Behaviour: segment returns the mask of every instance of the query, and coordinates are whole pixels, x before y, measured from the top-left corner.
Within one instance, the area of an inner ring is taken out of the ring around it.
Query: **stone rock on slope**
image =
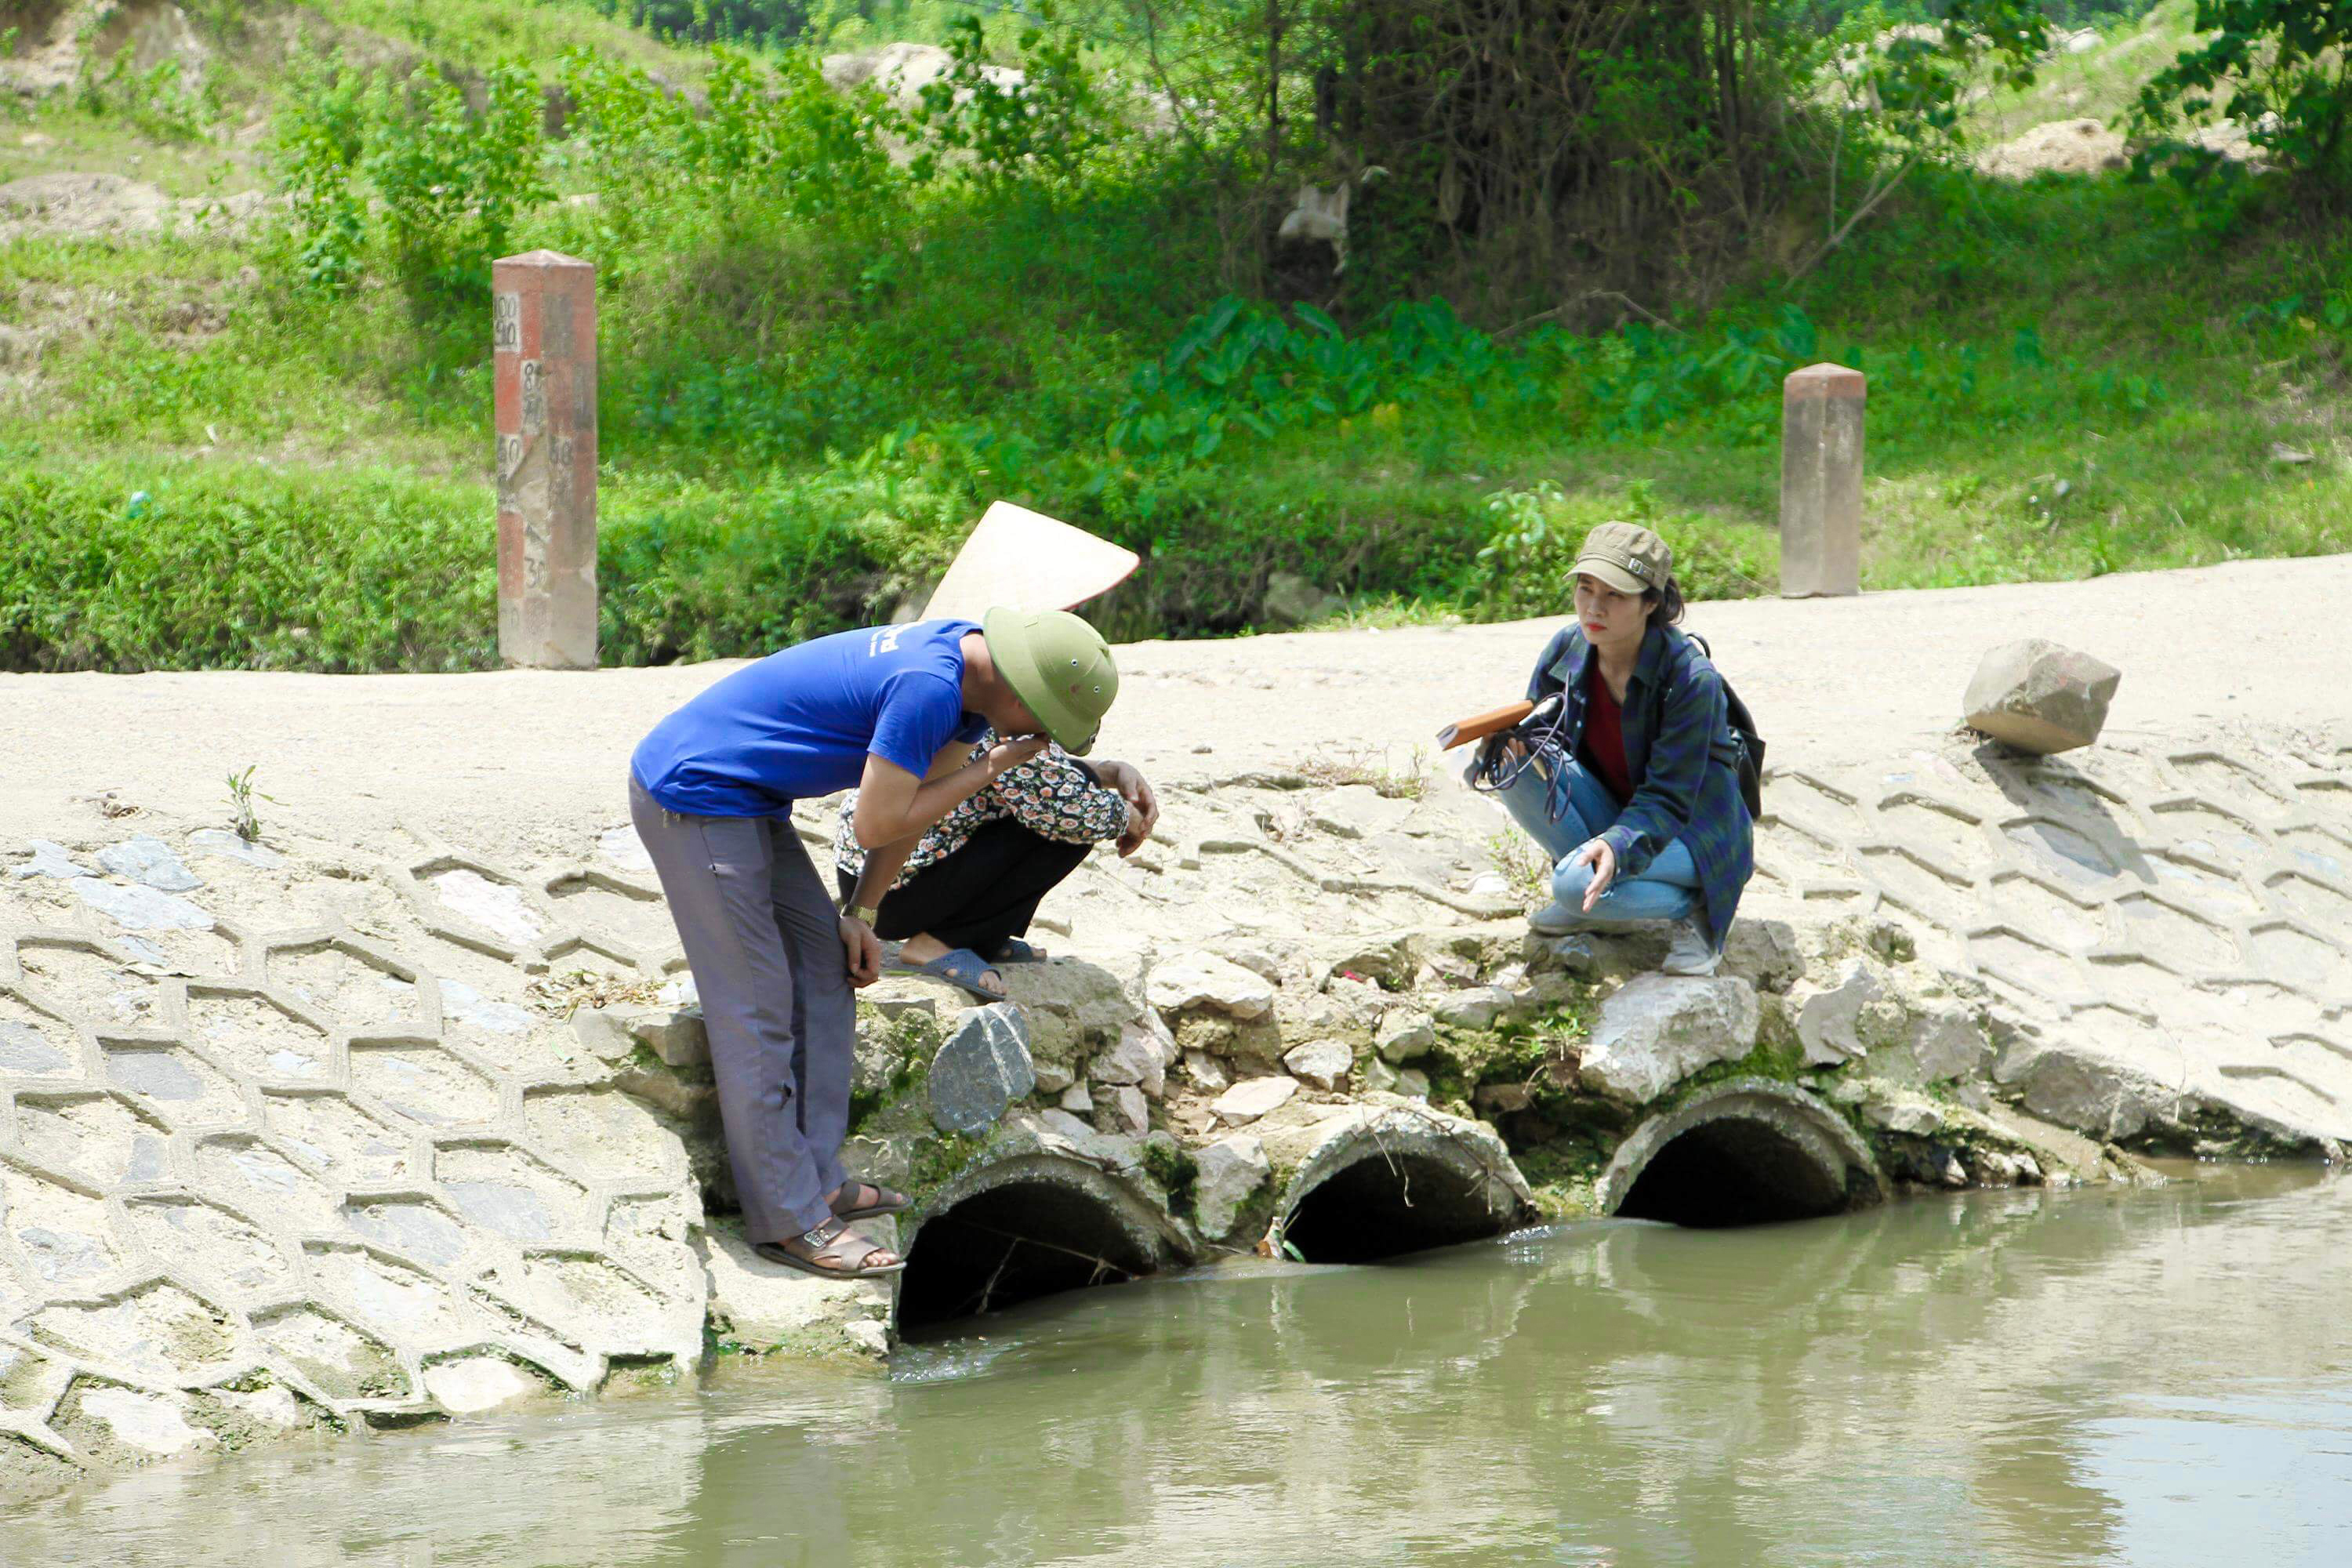
[[[1195,1211],[1198,1227],[1202,1235],[1216,1240],[1230,1235],[1240,1211],[1264,1185],[1272,1172],[1259,1138],[1236,1132],[1205,1145],[1196,1153]]]
[[[1649,1101],[1683,1079],[1711,1064],[1738,1059],[1755,1046],[1761,1014],[1755,992],[1746,981],[1731,977],[1684,978],[1649,972],[1629,981],[1605,1000],[1580,1063],[1585,1086],[1633,1104]]]
[[[995,1123],[1013,1102],[1027,1097],[1035,1088],[1035,1076],[1029,1054],[1026,1025],[1019,1007],[1000,1002],[971,1010],[939,1051],[930,1067],[927,1087],[932,1121],[944,1131],[973,1134]]]
[[[2120,679],[2120,671],[2095,658],[2043,639],[2031,638],[1996,647],[1985,655],[1968,688],[1963,702],[1967,725],[2020,751],[2044,755],[2086,746],[2097,739]]]

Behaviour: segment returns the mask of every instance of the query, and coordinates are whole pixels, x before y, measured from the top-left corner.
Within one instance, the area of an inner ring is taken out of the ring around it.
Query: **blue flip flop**
[[[1047,956],[1020,937],[1006,938],[995,963],[1034,963],[1045,962]]]
[[[957,948],[927,963],[916,964],[895,958],[888,967],[895,972],[926,975],[946,981],[989,1003],[1007,1000],[1005,994],[988,990],[980,984],[981,976],[997,967],[969,948]]]

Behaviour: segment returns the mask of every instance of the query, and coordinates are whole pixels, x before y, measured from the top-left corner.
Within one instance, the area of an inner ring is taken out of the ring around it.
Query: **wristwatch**
[[[878,921],[878,909],[868,906],[852,906],[845,911],[850,918],[856,920],[871,927]]]

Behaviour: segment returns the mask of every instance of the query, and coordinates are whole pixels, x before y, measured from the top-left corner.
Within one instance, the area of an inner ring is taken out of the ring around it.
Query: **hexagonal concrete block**
[[[1968,688],[1963,702],[1965,724],[2018,750],[2042,756],[2090,745],[2098,736],[2120,679],[2120,671],[2091,656],[2043,639],[2031,638],[1996,647],[1985,655]]]

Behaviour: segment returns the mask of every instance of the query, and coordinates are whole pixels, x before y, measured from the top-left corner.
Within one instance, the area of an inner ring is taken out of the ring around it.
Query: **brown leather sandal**
[[[837,1219],[850,1221],[898,1213],[911,1206],[911,1200],[907,1194],[870,1184],[850,1181],[845,1184],[832,1203],[833,1213]]]
[[[866,1244],[848,1231],[840,1219],[827,1221],[800,1236],[775,1242],[755,1243],[752,1250],[764,1258],[813,1276],[829,1279],[870,1279],[895,1274],[905,1268],[905,1261],[888,1248]],[[875,1258],[890,1258],[887,1264],[875,1264]]]

